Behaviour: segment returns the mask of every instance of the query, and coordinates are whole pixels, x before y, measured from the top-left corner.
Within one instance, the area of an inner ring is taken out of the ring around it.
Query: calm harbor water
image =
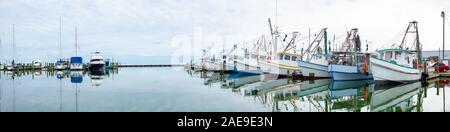
[[[450,104],[445,101],[449,93],[450,79],[439,79],[426,82],[419,82],[407,84],[376,84],[372,81],[333,82],[329,79],[315,80],[306,80],[276,79],[276,76],[266,75],[253,76],[234,74],[209,73],[188,71],[181,68],[126,68],[113,71],[107,71],[99,73],[71,72],[31,72],[21,73],[1,72],[0,87],[0,112],[7,112],[90,112],[104,111],[123,112],[145,111],[154,112],[269,112],[407,112],[450,111]]]

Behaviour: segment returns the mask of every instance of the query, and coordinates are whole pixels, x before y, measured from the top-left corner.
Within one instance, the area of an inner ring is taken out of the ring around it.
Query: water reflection
[[[77,112],[79,107],[79,98],[83,85],[83,80],[88,77],[93,83],[93,86],[95,81],[95,86],[101,86],[102,79],[113,76],[119,72],[111,70],[109,71],[105,71],[100,74],[81,71],[46,71],[0,71],[0,112],[5,111],[13,112],[18,111],[73,111]],[[51,104],[49,109],[48,104],[39,104],[40,101]],[[49,89],[46,87],[56,87],[59,89]],[[57,92],[57,99],[55,98],[55,92]],[[25,101],[27,105],[23,105]]]
[[[372,81],[333,81],[329,79],[311,80],[297,80],[282,78],[272,75],[263,75],[253,76],[237,74],[225,74],[209,72],[199,72],[187,71],[188,74],[184,74],[182,69],[176,70],[169,68],[132,68],[128,69],[122,69],[119,75],[117,71],[91,72],[78,71],[74,72],[66,71],[50,72],[46,71],[12,72],[0,72],[0,111],[59,111],[63,112],[92,111],[157,111],[184,112],[211,111],[226,112],[230,111],[243,112],[261,111],[286,112],[411,112],[446,111],[450,110],[445,100],[450,83],[450,79],[438,79],[425,82],[419,82],[407,84],[377,84]]]
[[[449,79],[442,79],[432,80],[428,82],[418,82],[406,84],[378,84],[373,81],[366,80],[360,81],[332,81],[331,79],[309,80],[296,80],[284,78],[279,79],[270,75],[260,75],[252,76],[235,74],[203,73],[198,72],[190,74],[201,74],[205,81],[205,85],[212,85],[217,82],[224,88],[232,89],[230,91],[245,97],[250,97],[256,104],[260,104],[274,112],[413,112],[436,111],[445,111],[446,107],[445,96],[445,88],[448,88],[450,81]],[[428,98],[430,91],[437,93]],[[441,104],[437,104],[434,102],[441,102]]]

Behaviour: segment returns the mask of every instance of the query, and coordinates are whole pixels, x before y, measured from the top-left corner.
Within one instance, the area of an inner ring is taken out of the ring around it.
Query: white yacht
[[[101,56],[100,52],[96,51],[97,52],[92,53],[91,59],[89,63],[89,69],[92,70],[103,70],[105,68],[105,64],[106,64],[104,60],[102,54]]]

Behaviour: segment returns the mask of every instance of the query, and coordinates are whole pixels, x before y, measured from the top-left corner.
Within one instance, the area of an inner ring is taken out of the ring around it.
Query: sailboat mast
[[[62,57],[62,19],[60,16],[59,23],[59,59],[63,58]]]
[[[15,26],[13,23],[13,32],[12,37],[13,51],[13,62],[15,59],[15,53],[16,55],[15,51],[16,53],[15,47],[16,49],[15,44]]]
[[[75,55],[78,56],[78,50],[77,37],[77,27],[75,27]]]

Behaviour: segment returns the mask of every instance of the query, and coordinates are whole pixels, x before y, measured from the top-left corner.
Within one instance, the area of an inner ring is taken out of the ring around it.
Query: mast
[[[12,37],[13,51],[13,62],[16,63],[14,62],[15,58],[16,51],[15,47],[16,49],[15,42],[15,26],[13,23],[13,33]]]
[[[60,16],[59,23],[59,59],[62,59],[62,19]]]
[[[75,56],[78,56],[78,50],[77,37],[77,27],[75,27]]]
[[[328,48],[327,41],[328,43],[327,36],[327,31],[325,27],[324,32],[324,55],[328,55]]]
[[[414,24],[414,26],[416,30],[416,40],[417,56],[418,62],[421,66],[423,64],[422,59],[422,49],[419,37],[419,36],[418,22],[417,21],[413,21],[412,24]]]

